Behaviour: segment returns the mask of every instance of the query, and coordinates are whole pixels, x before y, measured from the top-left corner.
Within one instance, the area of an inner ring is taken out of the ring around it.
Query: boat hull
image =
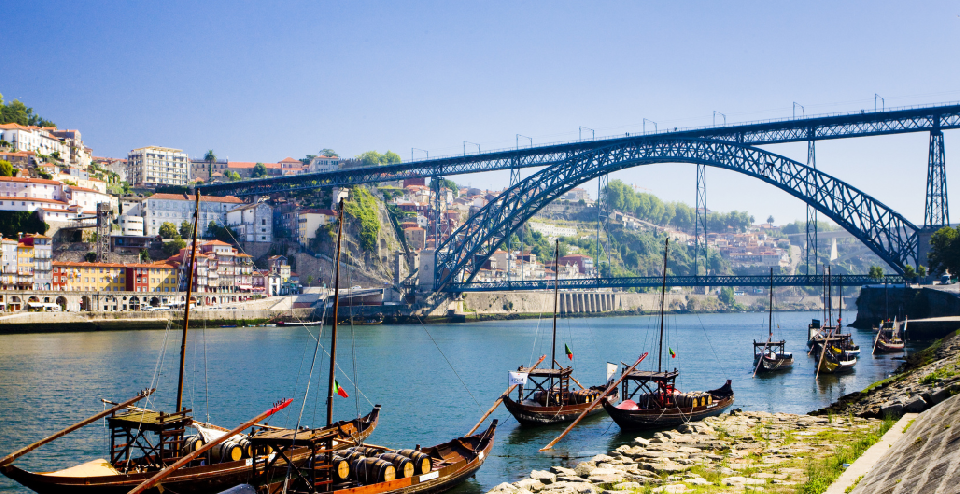
[[[875,348],[875,352],[880,353],[891,353],[902,352],[905,346],[901,339],[900,343],[884,340],[883,338],[879,338],[876,343]]]
[[[340,494],[431,494],[444,492],[462,483],[478,471],[492,450],[497,422],[495,422],[482,434],[457,439],[453,441],[422,450],[435,461],[442,458],[445,465],[426,474],[412,477],[365,485],[342,487],[335,484],[330,492]],[[283,481],[268,485],[266,491],[270,494],[282,494],[284,490]]]
[[[504,397],[503,402],[506,408],[520,424],[528,426],[556,424],[575,421],[584,411],[589,409],[594,403],[587,403],[559,406],[542,406],[519,403],[508,397]],[[605,407],[609,402],[615,404],[619,401],[616,394],[612,393],[602,399]],[[601,406],[596,406],[586,416],[592,416],[602,411]]]
[[[760,372],[771,372],[781,370],[785,370],[791,368],[794,362],[792,355],[784,358],[770,358],[767,356],[762,356],[762,365],[755,357],[754,366]],[[760,364],[758,368],[758,364]]]
[[[28,488],[40,494],[125,494],[158,473],[154,471],[131,474],[94,477],[59,477],[26,471],[13,464],[0,466],[0,473]],[[226,489],[251,480],[252,467],[244,460],[208,465],[185,467],[175,472],[162,483],[164,490],[181,494],[197,494],[218,493]],[[348,437],[353,441],[363,440],[371,434],[378,423],[380,408],[378,404],[368,415],[357,420],[340,422],[331,426],[341,431],[341,437]],[[305,461],[309,456],[308,447],[290,451],[289,456],[294,463]],[[282,475],[287,471],[285,463],[280,463],[270,475]],[[154,493],[161,493],[155,488],[145,492]],[[349,447],[352,443],[344,442],[341,447]]]
[[[734,395],[728,384],[723,387],[709,392],[714,396],[714,401],[711,405],[698,407],[657,409],[641,409],[631,410],[618,408],[614,405],[604,404],[604,408],[610,416],[622,430],[643,430],[669,428],[675,427],[688,422],[699,421],[707,417],[718,415],[731,406],[734,402]]]

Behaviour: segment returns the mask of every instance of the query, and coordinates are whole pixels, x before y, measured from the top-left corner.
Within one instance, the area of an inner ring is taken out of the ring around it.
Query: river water
[[[546,313],[541,320],[439,325],[340,326],[337,380],[351,397],[335,399],[335,421],[367,413],[375,402],[383,405],[380,424],[369,440],[373,443],[404,448],[441,443],[468,431],[507,386],[507,371],[549,355],[551,320]],[[123,400],[148,387],[156,377],[159,391],[149,406],[172,411],[175,398],[180,339],[178,329],[169,330],[89,333],[61,333],[0,336],[0,456],[104,409],[99,399]],[[785,338],[797,361],[792,370],[752,379],[752,340],[767,338],[767,313],[678,315],[666,317],[663,368],[680,368],[680,391],[713,390],[732,378],[738,408],[776,412],[805,413],[888,376],[899,363],[890,356],[872,356],[866,349],[854,372],[846,375],[814,377],[814,358],[805,356],[806,327],[817,312],[776,313],[774,339]],[[322,425],[325,418],[326,373],[329,363],[322,349],[329,346],[329,328],[324,329],[312,379],[308,379],[319,327],[215,328],[196,327],[188,335],[185,402],[196,418],[231,427],[269,408],[276,399],[293,396],[295,403],[268,422],[275,425]],[[620,434],[617,426],[603,413],[585,421],[547,455],[536,451],[561,432],[564,426],[521,428],[502,406],[491,417],[500,420],[494,451],[476,477],[457,489],[457,493],[482,493],[500,482],[518,480],[532,469],[571,463],[629,442],[637,434]],[[588,387],[605,380],[605,362],[632,362],[644,351],[652,352],[641,368],[656,368],[659,319],[656,315],[583,319],[562,319],[558,322],[557,359],[567,364],[564,343],[574,352],[575,378]],[[110,440],[103,424],[94,424],[19,459],[17,463],[34,470],[52,470],[106,456]],[[853,330],[855,342],[868,349],[872,332]],[[15,483],[0,476],[1,492],[26,492]],[[925,347],[929,342],[907,342],[910,350]],[[307,400],[302,401],[307,383],[311,382]]]

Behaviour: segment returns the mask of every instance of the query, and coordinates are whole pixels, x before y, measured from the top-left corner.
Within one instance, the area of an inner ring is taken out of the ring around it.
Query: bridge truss
[[[471,282],[496,249],[531,216],[570,189],[597,176],[626,168],[658,163],[679,162],[710,166],[736,171],[774,185],[809,204],[854,235],[901,274],[907,262],[916,261],[918,249],[917,227],[879,201],[848,184],[791,159],[755,148],[728,142],[699,139],[650,140],[639,138],[632,140],[620,140],[605,147],[579,154],[562,163],[551,166],[523,180],[489,203],[469,219],[437,247],[435,289],[444,291],[451,282]]]
[[[771,283],[770,276],[668,276],[665,286],[748,287],[769,287]],[[660,287],[664,280],[659,275],[639,277],[569,279],[559,279],[559,289],[578,289],[621,288]],[[450,283],[445,290],[452,293],[502,291],[540,290],[553,289],[556,284],[554,280],[537,280],[535,281],[506,281],[490,282]],[[879,280],[865,275],[832,275],[830,280],[833,286],[861,286],[867,284],[901,284],[906,281],[900,275],[888,275]],[[774,275],[772,284],[777,287],[796,286],[821,286],[825,283],[827,276],[821,275]]]

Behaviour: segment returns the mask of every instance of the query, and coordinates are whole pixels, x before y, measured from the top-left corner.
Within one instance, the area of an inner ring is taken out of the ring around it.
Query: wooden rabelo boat
[[[874,353],[888,353],[903,352],[905,345],[903,337],[908,321],[904,321],[902,327],[897,323],[896,318],[892,321],[883,321],[877,329],[877,333],[874,344]]]
[[[147,390],[122,403],[109,403],[113,407],[60,432],[0,459],[0,473],[38,493],[126,493],[164,469],[208,443],[218,443],[219,447],[208,451],[178,470],[164,482],[164,488],[177,493],[205,493],[216,492],[249,479],[251,464],[268,457],[271,451],[255,449],[250,443],[259,435],[291,430],[251,423],[250,432],[226,435],[227,430],[216,425],[197,422],[189,415],[192,410],[183,408],[183,388],[185,355],[191,303],[184,307],[184,317],[176,411],[170,414],[133,406],[156,390]],[[111,439],[109,459],[98,459],[62,470],[47,472],[31,472],[13,464],[16,459],[50,442],[101,419],[106,419]],[[319,431],[330,436],[330,448],[339,449],[361,443],[377,426],[381,407],[377,404],[368,415],[352,420],[330,423]],[[303,464],[309,457],[309,449],[298,447],[291,450],[285,461]],[[188,269],[187,300],[191,298],[194,270]],[[190,266],[194,265],[197,245],[195,224]],[[185,435],[187,427],[197,428],[198,435]],[[199,210],[199,192],[196,205]]]
[[[396,494],[435,493],[450,489],[475,474],[488,456],[493,446],[497,420],[480,434],[470,435],[478,428],[479,424],[465,436],[432,447],[394,450],[380,446],[359,444],[348,449],[337,449],[337,432],[330,427],[333,411],[333,399],[336,382],[333,377],[335,370],[340,248],[343,204],[341,200],[335,275],[330,379],[328,385],[327,417],[328,427],[315,430],[282,429],[262,432],[249,437],[250,448],[272,453],[251,458],[244,467],[245,480],[232,486],[228,492],[289,493]],[[128,494],[140,494],[161,485],[169,489],[169,480],[186,462],[182,460],[147,479]],[[297,461],[302,456],[306,461]]]
[[[758,372],[767,372],[791,368],[794,361],[792,353],[785,351],[785,340],[773,341],[772,323],[774,286],[773,285],[773,270],[771,267],[770,274],[770,292],[768,326],[768,340],[765,342],[757,342],[755,339],[753,343],[754,355],[754,375]]]
[[[623,401],[618,405],[604,402],[604,408],[613,420],[624,430],[668,428],[719,414],[734,403],[734,393],[729,379],[719,388],[704,392],[681,393],[676,387],[676,380],[679,374],[679,370],[664,371],[662,366],[664,330],[664,306],[669,238],[665,242],[662,293],[661,291],[659,344],[657,372],[648,371],[624,369],[622,377],[620,394]]]
[[[817,358],[816,376],[822,373],[830,374],[846,372],[852,370],[857,363],[860,350],[859,346],[855,345],[852,338],[852,334],[842,334],[842,290],[839,316],[835,325],[825,324],[812,339],[810,353]],[[825,311],[826,321],[832,321],[832,269],[828,268]]]
[[[553,330],[551,352],[551,368],[520,367],[515,375],[525,376],[525,382],[517,386],[516,401],[506,393],[501,399],[508,410],[522,425],[538,425],[562,423],[573,421],[604,393],[606,386],[601,385],[584,388],[572,377],[573,367],[560,365],[556,360],[556,339],[559,279],[556,280],[554,295]],[[558,265],[559,259],[559,241],[555,243],[555,271],[559,277]],[[618,396],[614,393],[603,397],[605,403],[616,404]],[[581,389],[571,391],[570,386],[572,380]],[[591,414],[600,412],[600,407],[592,407]]]

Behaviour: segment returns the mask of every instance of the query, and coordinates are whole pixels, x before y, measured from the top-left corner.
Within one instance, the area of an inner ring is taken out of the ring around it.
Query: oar
[[[277,412],[287,407],[293,400],[289,398],[276,404],[270,409],[258,415],[252,419],[240,425],[216,439],[210,442],[193,452],[183,457],[175,463],[166,467],[150,478],[131,490],[128,494],[139,494],[153,487],[166,478],[178,469],[186,465],[200,455],[211,449],[215,446]]]
[[[148,389],[141,392],[134,397],[111,408],[66,428],[57,433],[25,447],[0,459],[0,466],[6,465],[11,463],[16,459],[25,454],[38,448],[43,445],[53,441],[89,424],[109,415],[114,412],[124,408],[154,393],[155,389]]]
[[[873,349],[872,354],[876,354],[876,348],[879,337],[883,330],[883,321],[881,321],[881,323],[879,327],[873,343]]]
[[[571,375],[570,379],[582,389],[586,389],[584,386]],[[556,363],[558,367],[563,368],[563,365],[555,360],[554,359],[555,365]]]
[[[580,414],[580,416],[563,431],[561,435],[556,438],[543,448],[539,450],[541,452],[549,450],[571,431],[585,416],[603,401],[605,397],[621,383],[624,378],[628,375],[648,356],[649,352],[644,352],[632,366],[622,373],[621,377],[607,388],[604,393],[593,402],[590,407]]]
[[[509,395],[518,385],[514,384],[507,388],[507,390],[495,401],[493,406],[483,415],[479,421],[465,436],[471,436],[495,410],[502,402],[504,397]],[[545,359],[546,355],[543,355],[534,365],[525,370],[529,371],[536,368]]]

